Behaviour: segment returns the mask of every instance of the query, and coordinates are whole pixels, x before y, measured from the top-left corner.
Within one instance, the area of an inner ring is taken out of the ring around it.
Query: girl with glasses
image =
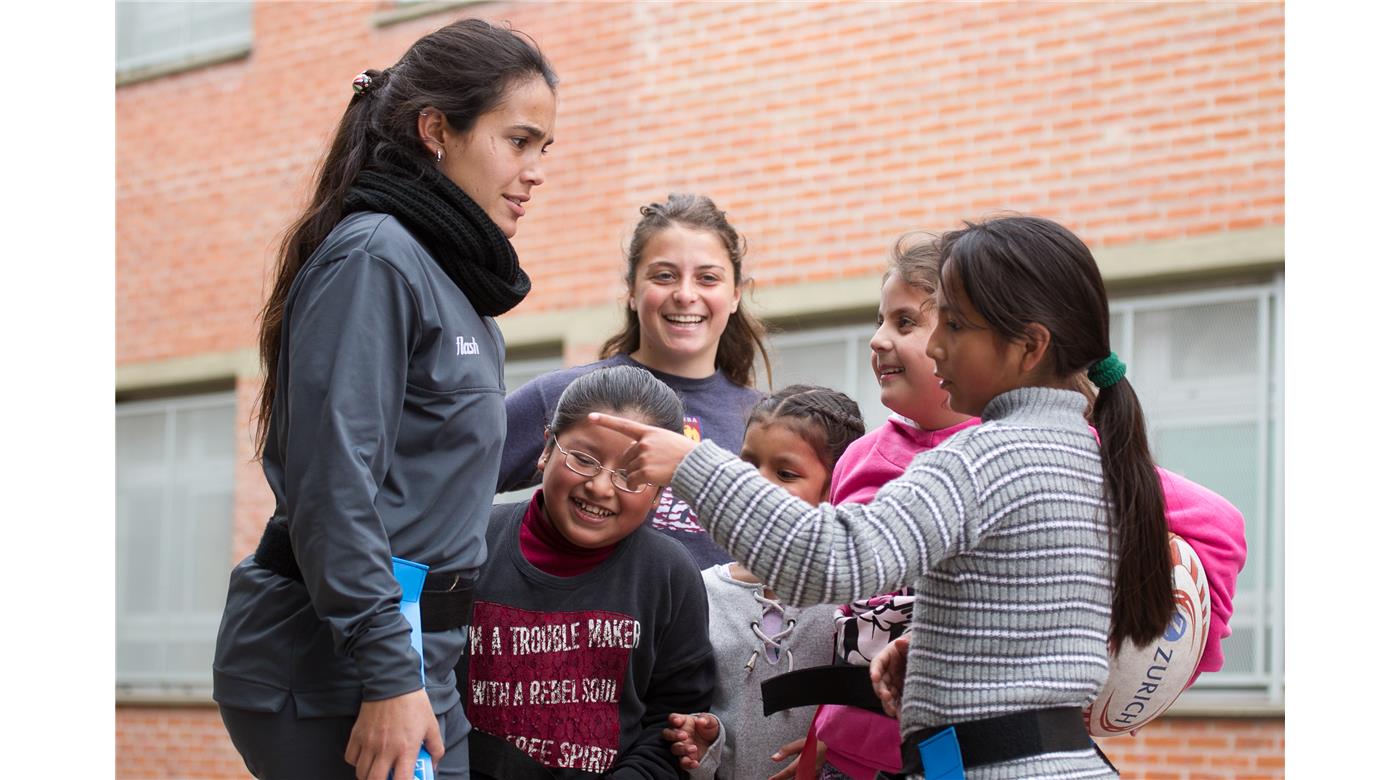
[[[631,439],[587,423],[589,412],[604,412],[679,433],[685,426],[680,399],[671,389],[640,367],[614,366],[583,374],[565,388],[547,428],[536,466],[543,475],[541,487],[528,502],[495,506],[487,534],[488,560],[478,585],[467,650],[457,669],[462,700],[473,729],[470,739],[473,778],[590,777],[605,773],[644,778],[676,777],[676,761],[662,735],[668,713],[706,711],[716,679],[711,647],[706,637],[707,599],[701,578],[684,546],[649,527],[646,521],[659,496],[659,487],[629,479],[620,465]]]

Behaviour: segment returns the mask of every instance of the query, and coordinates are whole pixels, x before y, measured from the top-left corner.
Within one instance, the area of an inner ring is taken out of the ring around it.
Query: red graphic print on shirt
[[[651,516],[651,524],[656,528],[673,532],[677,531],[689,533],[708,533],[704,527],[699,524],[688,504],[673,495],[671,488],[667,486],[662,491],[656,507]]]
[[[651,514],[650,521],[653,527],[666,531],[704,534],[708,532],[700,525],[687,504],[673,495],[671,487],[663,488],[656,507]],[[700,421],[698,417],[686,416],[684,420],[684,435],[698,442],[702,440]]]
[[[546,766],[605,773],[614,763],[620,742],[619,701],[631,651],[639,642],[640,623],[629,615],[607,611],[539,612],[478,600],[469,634],[471,692],[466,711],[473,727],[504,739]]]

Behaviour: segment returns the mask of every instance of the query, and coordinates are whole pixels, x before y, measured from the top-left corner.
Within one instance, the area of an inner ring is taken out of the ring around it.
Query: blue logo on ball
[[[1174,614],[1171,622],[1163,638],[1169,642],[1173,642],[1179,639],[1185,634],[1188,625],[1186,617],[1179,610]]]

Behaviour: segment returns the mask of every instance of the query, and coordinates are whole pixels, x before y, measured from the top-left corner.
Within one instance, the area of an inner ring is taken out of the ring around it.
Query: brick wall
[[[508,20],[538,41],[561,75],[556,145],[515,243],[536,288],[518,312],[529,314],[609,303],[620,295],[622,247],[639,205],[683,188],[708,192],[748,238],[758,292],[792,283],[865,274],[880,266],[893,239],[908,228],[938,228],[1005,207],[1061,219],[1096,247],[1283,225],[1283,8],[1281,4],[763,4],[485,3],[377,28],[370,18],[389,4],[300,2],[256,5],[252,54],[245,59],[120,87],[116,92],[117,358],[119,366],[254,347],[255,318],[278,239],[306,192],[307,180],[361,69],[387,66],[418,36],[464,14]],[[1114,760],[1141,777],[1282,776],[1281,720],[1175,720],[1109,744]],[[119,707],[117,752],[119,777],[240,776],[216,715],[208,710]],[[234,557],[250,552],[271,505],[244,425],[240,428]],[[257,383],[243,378],[237,385],[239,422],[248,420]]]
[[[118,709],[115,746],[116,756],[115,777],[119,780],[131,780],[152,778],[190,780],[213,778],[250,778],[249,774],[230,742],[217,711],[212,708],[128,707]]]
[[[1256,780],[1284,778],[1283,753],[1284,732],[1282,719],[1206,719],[1166,718],[1148,725],[1135,736],[1122,736],[1103,741],[1102,747],[1126,780]],[[118,780],[143,780],[159,778],[249,778],[216,713],[213,709],[130,708],[119,711],[116,743]]]
[[[1284,724],[1282,718],[1234,719],[1165,718],[1149,724],[1135,736],[1124,736],[1103,740],[1102,747],[1125,779],[1152,780],[1258,780],[1284,777]]]
[[[877,266],[895,235],[914,226],[937,227],[1006,207],[1061,219],[1096,246],[1283,224],[1283,13],[1278,4],[893,5],[566,4],[557,6],[489,3],[474,10],[510,21],[539,40],[562,76],[556,147],[516,242],[537,283],[522,313],[608,302],[618,294],[621,246],[639,205],[683,187],[711,193],[751,241],[752,272],[762,286],[858,274]],[[256,7],[253,54],[244,60],[122,87],[117,94],[117,351],[119,364],[249,346],[266,267],[360,68],[388,65],[414,38],[454,17],[449,13],[376,29],[368,23],[369,4],[276,3]]]

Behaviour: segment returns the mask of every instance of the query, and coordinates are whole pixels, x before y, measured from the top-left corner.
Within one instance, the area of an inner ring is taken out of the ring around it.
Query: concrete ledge
[[[879,272],[855,277],[800,283],[778,287],[758,287],[749,295],[754,314],[763,318],[779,320],[796,316],[823,313],[836,313],[858,309],[878,308],[881,279],[884,272],[883,267]]]
[[[621,308],[616,303],[603,306],[597,306],[527,315],[507,316],[496,319],[509,350],[548,344],[568,344],[578,341],[601,341],[621,327],[623,322]]]
[[[1209,275],[1225,272],[1269,269],[1284,266],[1285,247],[1283,226],[1261,228],[1164,241],[1101,248],[1093,252],[1106,283],[1147,281],[1155,278]]]
[[[467,6],[481,4],[488,0],[439,0],[433,1],[406,3],[394,9],[375,13],[371,18],[371,24],[376,27],[390,26],[397,23]]]
[[[1285,705],[1278,703],[1269,703],[1260,698],[1253,699],[1239,695],[1230,696],[1222,692],[1217,699],[1210,698],[1210,693],[1192,695],[1192,700],[1175,702],[1162,717],[1169,718],[1285,718]]]
[[[1283,267],[1284,259],[1284,230],[1279,226],[1196,237],[1105,248],[1094,251],[1106,283],[1119,284],[1198,276],[1203,278],[1225,273]],[[848,312],[878,307],[880,282],[884,268],[859,276],[770,287],[761,286],[746,294],[755,315],[778,321],[799,316]],[[621,310],[616,304],[500,319],[499,324],[511,348],[600,341],[621,326]]]
[[[251,43],[243,43],[232,46],[166,62],[119,71],[116,75],[116,86],[120,87],[200,68],[245,58],[251,54],[252,48]]]
[[[186,691],[182,691],[124,690],[119,687],[115,696],[115,706],[120,707],[176,708],[200,709],[217,708],[216,704],[212,699],[212,688],[192,688]]]
[[[1225,273],[1259,271],[1282,267],[1284,263],[1284,230],[1279,226],[1205,236],[1103,248],[1093,251],[1106,283],[1111,285],[1152,281],[1167,278],[1209,277]],[[878,306],[880,282],[884,272],[882,267],[878,272],[852,277],[758,289],[753,300],[754,312],[770,320],[820,313],[834,313]]]
[[[163,386],[193,385],[222,379],[256,377],[260,375],[261,369],[257,351],[254,347],[222,353],[211,353],[188,357],[118,365],[116,371],[116,392],[120,393]]]

